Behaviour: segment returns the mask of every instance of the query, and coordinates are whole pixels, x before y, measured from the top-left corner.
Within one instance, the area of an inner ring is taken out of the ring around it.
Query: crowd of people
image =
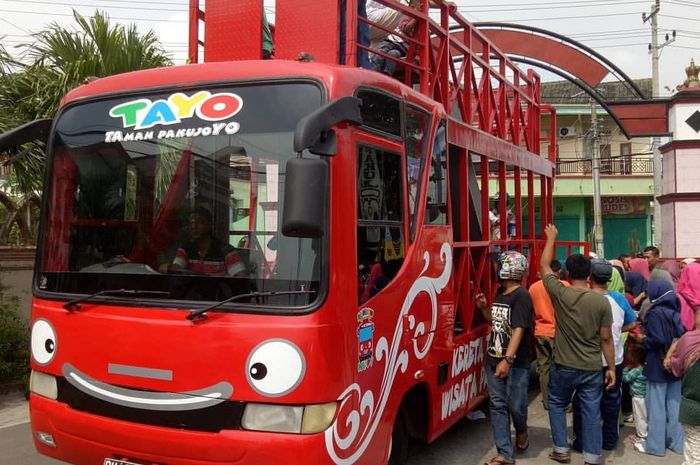
[[[515,452],[528,448],[527,404],[528,370],[532,358],[536,356],[543,406],[548,412],[553,446],[548,458],[561,463],[570,463],[572,450],[582,453],[584,464],[601,464],[603,450],[614,450],[620,442],[620,426],[625,422],[635,425],[635,433],[628,438],[637,452],[663,457],[667,450],[685,455],[685,465],[700,464],[700,330],[700,264],[691,258],[681,261],[661,259],[657,247],[649,246],[637,257],[622,255],[612,261],[576,253],[566,258],[565,267],[554,258],[557,228],[549,224],[545,229],[546,242],[541,255],[538,280],[527,289],[522,284],[529,267],[526,257],[514,250],[501,254],[498,261],[499,290],[490,307],[484,294],[476,295],[476,305],[492,325],[487,345],[486,379],[490,395],[491,425],[498,454],[485,465],[507,465],[515,463]],[[573,412],[573,438],[567,435],[567,412]],[[531,354],[531,336],[535,339],[535,354]],[[515,431],[515,441],[511,434],[511,418]]]

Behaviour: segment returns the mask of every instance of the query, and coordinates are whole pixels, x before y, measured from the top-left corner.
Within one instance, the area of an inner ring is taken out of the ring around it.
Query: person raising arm
[[[611,326],[601,325],[599,332],[602,352],[608,367],[605,374],[605,383],[606,389],[612,389],[616,383],[616,374],[614,368],[614,349],[612,331]],[[545,229],[546,243],[540,261],[540,270],[543,281],[547,275],[555,275],[550,266],[554,253],[554,246],[558,232],[556,225],[548,224]],[[572,279],[572,287],[588,288],[587,279]],[[564,287],[560,282],[559,286]]]
[[[604,389],[611,389],[615,386],[616,380],[612,334],[612,310],[607,298],[589,288],[588,283],[591,273],[591,264],[589,258],[581,254],[573,254],[566,259],[566,267],[571,280],[571,286],[567,288],[557,278],[551,267],[557,233],[556,226],[549,224],[545,229],[546,242],[540,260],[540,269],[544,286],[548,293],[554,307],[556,340],[550,372],[548,392],[549,415],[553,446],[549,458],[562,463],[569,463],[571,459],[567,430],[565,409],[574,399],[574,429],[579,432],[572,447],[582,451],[585,464],[602,464],[601,400]],[[608,365],[605,370],[602,365],[601,351]]]

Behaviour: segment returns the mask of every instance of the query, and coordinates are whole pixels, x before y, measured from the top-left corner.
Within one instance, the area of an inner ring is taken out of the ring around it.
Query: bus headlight
[[[56,378],[52,375],[32,370],[30,376],[30,391],[34,393],[53,400],[57,400],[57,385]]]
[[[264,404],[250,403],[246,405],[242,421],[242,428],[249,430],[288,433],[314,434],[326,430],[331,424],[335,416],[337,405],[336,401],[330,403],[301,406],[290,406],[274,404]]]
[[[310,405],[305,406],[302,424],[302,434],[312,434],[324,431],[331,425],[335,417],[337,406],[337,402],[333,402],[329,403]]]
[[[264,404],[250,403],[246,405],[242,420],[242,427],[248,430],[293,433],[300,433],[304,408],[301,406],[291,406],[272,404]]]

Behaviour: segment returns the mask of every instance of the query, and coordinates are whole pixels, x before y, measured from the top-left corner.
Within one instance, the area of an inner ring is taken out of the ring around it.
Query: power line
[[[661,17],[677,19],[681,20],[685,20],[697,22],[700,22],[700,19],[691,18],[685,17],[676,16],[660,14]]]
[[[639,33],[647,31],[645,28],[635,28],[637,29],[632,29],[612,31],[602,31],[582,33],[577,33],[569,34],[568,37],[580,37],[589,36],[610,35],[614,35],[632,33]]]
[[[598,46],[594,47],[597,49],[604,48],[615,48],[626,47],[635,46],[648,45],[647,41],[642,43],[623,44],[615,45],[610,45]]]
[[[597,1],[586,2],[585,4],[567,5],[559,5],[550,3],[543,6],[524,6],[521,4],[517,5],[518,11],[533,11],[540,10],[582,8],[608,6],[610,6],[610,3],[601,3]],[[486,9],[478,9],[479,7],[471,5],[468,7],[459,7],[458,10],[462,11],[480,13],[497,12],[512,11],[513,8],[498,8],[506,5],[491,5],[487,7],[481,7]],[[614,3],[617,5],[638,4],[643,2],[637,1],[618,1]],[[527,5],[534,5],[532,2]]]
[[[583,42],[608,41],[618,39],[625,39],[645,37],[649,34],[631,34],[629,35],[625,35],[606,37],[599,37],[587,38],[579,39]]]
[[[513,19],[499,20],[499,22],[509,22],[518,23],[538,21],[550,21],[561,20],[578,19],[591,18],[604,17],[619,16],[638,15],[638,12],[628,12],[624,13],[610,13],[606,14],[584,15],[575,16],[559,17],[536,18],[520,19]]]
[[[181,9],[156,8],[129,6],[118,6],[106,5],[102,6],[69,2],[53,2],[37,0],[7,0],[5,1],[26,4],[56,5],[64,6],[97,8],[112,9],[123,9],[145,11],[153,11],[176,12],[185,12],[189,10],[187,8]]]
[[[700,50],[700,48],[696,47],[690,47],[678,45],[669,45],[670,47],[683,49],[694,50]]]
[[[187,2],[183,3],[179,3],[174,1],[152,1],[148,0],[148,4],[154,4],[171,5],[169,6],[177,5],[188,6]],[[139,0],[91,0],[94,1],[106,2],[117,3],[134,3],[143,4],[143,1]]]
[[[700,4],[694,4],[690,2],[684,2],[676,0],[666,0],[667,3],[670,3],[676,5],[688,7],[700,8]]]
[[[116,17],[110,16],[110,19],[117,20],[147,22],[162,22],[183,23],[187,23],[187,20],[162,19],[146,18],[134,18]],[[0,12],[5,13],[33,14],[38,15],[46,15],[46,12],[42,12],[13,10],[0,9]],[[73,14],[65,13],[52,13],[52,16],[56,16],[73,17]],[[91,18],[93,15],[84,15]]]
[[[540,2],[532,2],[527,4],[530,5],[540,6],[557,5],[568,5],[575,6],[579,4],[588,5],[594,2],[598,3],[611,4],[633,3],[637,4],[648,3],[643,0],[630,1],[622,2],[618,0],[566,0],[564,1]],[[491,8],[495,7],[497,8],[509,6],[510,7],[522,7],[524,3],[520,2],[521,3],[512,3],[496,4],[492,3],[479,5],[471,5],[468,7],[460,7],[460,9],[473,8]]]
[[[19,30],[24,32],[28,34],[30,34],[28,31],[5,19],[0,16],[0,21],[2,21]]]

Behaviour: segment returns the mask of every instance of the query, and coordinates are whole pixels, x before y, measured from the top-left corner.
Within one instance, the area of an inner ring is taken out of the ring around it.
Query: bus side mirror
[[[343,97],[326,104],[300,120],[297,125],[294,136],[294,152],[299,153],[306,149],[313,153],[321,155],[336,155],[335,133],[330,128],[334,125],[344,121],[362,125],[362,118],[360,110],[361,99],[354,97]]]
[[[324,235],[326,203],[328,188],[328,165],[324,160],[305,158],[294,158],[287,161],[286,166],[283,213],[282,218],[282,233],[287,237],[318,238]]]
[[[36,140],[47,142],[53,120],[48,119],[40,119],[30,122],[1,134],[0,135],[0,153],[6,152],[10,149],[15,149],[28,142]]]

